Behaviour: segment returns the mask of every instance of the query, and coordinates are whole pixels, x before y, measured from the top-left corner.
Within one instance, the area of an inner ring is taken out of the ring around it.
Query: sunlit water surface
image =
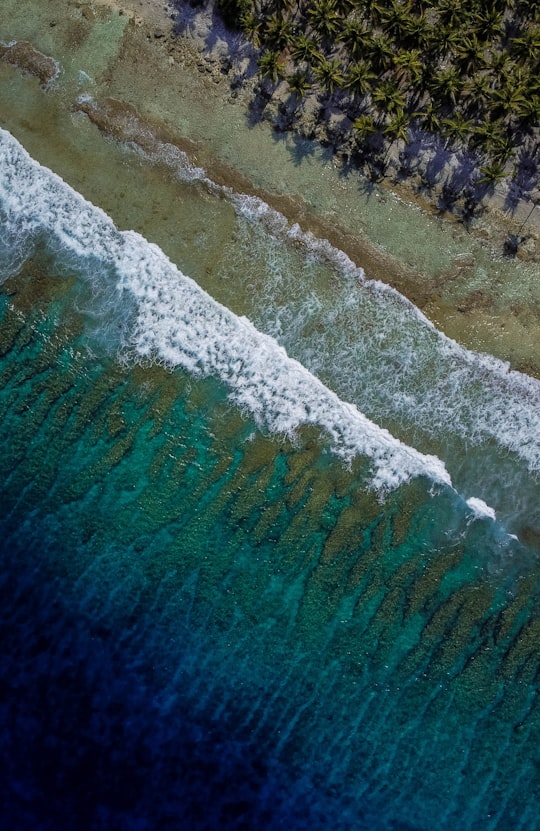
[[[103,144],[82,114],[70,114],[0,66],[31,115],[43,111],[42,135],[76,136],[62,158],[63,176],[115,217],[117,225],[148,234],[166,253],[134,231],[120,232],[109,217],[32,159],[7,132],[0,133],[0,349],[2,673],[1,727],[2,823],[20,829],[255,829],[519,829],[538,829],[538,710],[539,383],[493,358],[468,351],[442,335],[412,304],[368,275],[326,242],[305,233],[260,200],[217,185],[179,153],[143,159],[134,149]],[[58,152],[18,117],[17,130],[45,164],[56,167]],[[86,45],[101,55],[107,43],[98,39]]]

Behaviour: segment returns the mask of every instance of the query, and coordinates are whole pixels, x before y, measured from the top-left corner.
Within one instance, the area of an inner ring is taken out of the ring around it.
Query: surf
[[[373,469],[372,486],[382,491],[394,488],[415,476],[425,475],[438,484],[451,485],[450,477],[440,459],[419,452],[394,438],[389,432],[370,421],[353,404],[342,401],[272,339],[258,331],[248,319],[238,317],[217,302],[172,264],[159,248],[133,231],[119,232],[105,212],[86,201],[56,175],[33,160],[14,138],[4,131],[0,134],[3,156],[1,201],[7,244],[5,253],[17,262],[29,257],[37,240],[46,236],[48,246],[65,269],[74,269],[102,293],[101,281],[108,282],[109,302],[113,307],[132,306],[134,310],[130,325],[123,334],[122,353],[137,360],[149,360],[180,368],[197,376],[215,375],[229,386],[232,401],[250,413],[261,428],[291,436],[300,425],[317,425],[326,431],[334,451],[348,462],[357,454],[370,457]]]
[[[123,142],[150,163],[164,165],[179,182],[203,189],[228,201],[235,208],[240,230],[234,241],[236,248],[244,248],[245,259],[254,272],[259,264],[261,272],[250,316],[257,328],[273,337],[315,376],[332,379],[332,388],[341,399],[350,400],[374,421],[390,417],[418,441],[446,434],[474,446],[493,441],[503,449],[519,457],[535,478],[540,471],[540,382],[489,354],[468,350],[439,330],[414,304],[394,288],[370,277],[340,249],[299,226],[256,195],[238,192],[228,185],[212,180],[201,167],[193,164],[184,150],[162,139],[132,109],[120,107],[120,102],[98,102],[90,95],[79,96],[77,107],[106,132],[114,127],[120,132]],[[324,264],[330,281],[334,275],[332,301],[320,300],[309,284],[314,264]],[[305,339],[306,323],[317,324],[316,344]],[[342,316],[356,317],[358,334],[340,322]],[[286,294],[283,285],[294,271],[294,290]],[[302,255],[295,261],[294,252],[300,250]]]

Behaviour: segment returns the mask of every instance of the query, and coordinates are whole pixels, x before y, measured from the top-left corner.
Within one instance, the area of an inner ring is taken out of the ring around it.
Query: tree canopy
[[[382,141],[406,140],[409,124],[440,134],[443,140],[480,154],[479,165],[492,181],[501,179],[500,164],[523,157],[524,150],[534,157],[539,147],[540,86],[540,1],[528,0],[326,0],[216,0],[227,24],[243,31],[260,51],[259,73],[273,82],[282,77],[296,96],[319,95],[322,113],[326,104],[339,107],[349,116],[351,141],[369,141],[375,124]]]

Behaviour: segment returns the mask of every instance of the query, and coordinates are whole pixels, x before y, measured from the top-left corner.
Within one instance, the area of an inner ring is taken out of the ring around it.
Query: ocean
[[[20,831],[276,829],[323,831],[533,830],[539,827],[539,727],[540,382],[492,356],[465,348],[441,332],[413,303],[261,199],[215,181],[178,150],[149,159],[136,147],[115,147],[116,163],[150,184],[125,200],[126,221],[149,210],[166,229],[163,247],[136,230],[120,230],[107,212],[32,157],[9,131],[0,130],[0,354],[2,659],[0,826]],[[150,201],[158,175],[169,180],[170,203]],[[88,130],[79,114],[71,116],[75,131]]]

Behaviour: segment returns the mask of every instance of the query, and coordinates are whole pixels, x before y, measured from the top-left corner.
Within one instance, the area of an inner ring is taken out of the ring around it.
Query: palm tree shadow
[[[279,105],[277,115],[273,111],[270,115],[267,109],[272,100],[273,94],[277,85],[266,79],[258,87],[247,108],[246,121],[248,127],[252,127],[266,120],[272,128],[270,133],[274,141],[282,144],[289,154],[296,168],[301,166],[306,159],[318,157],[323,163],[330,161],[334,154],[333,146],[324,146],[321,142],[301,134],[295,127],[297,112],[301,104],[293,94],[288,99]]]
[[[268,106],[272,99],[273,94],[277,85],[276,83],[272,83],[269,79],[263,79],[257,86],[247,106],[245,119],[248,127],[252,127],[265,120],[271,120],[266,112]]]
[[[533,192],[538,186],[539,177],[538,174],[539,163],[535,154],[528,149],[522,148],[519,154],[516,166],[513,180],[510,182],[504,205],[504,209],[513,215],[519,203]]]
[[[308,159],[317,157],[318,161],[324,163],[330,162],[334,155],[334,151],[331,146],[325,147],[319,142],[313,139],[304,137],[293,131],[286,132],[273,130],[272,133],[274,140],[283,142],[295,167],[299,167]]]
[[[221,64],[221,71],[225,74],[236,71],[231,80],[233,90],[238,88],[246,81],[254,77],[257,73],[257,59],[255,50],[247,40],[240,33],[230,30],[213,8],[211,15],[211,24],[208,28],[204,41],[204,50],[207,58]],[[175,11],[170,15],[173,20],[173,31],[175,35],[187,36],[197,34],[197,22],[200,15],[200,10],[205,4],[205,0],[189,0],[188,4],[181,0],[172,0]]]
[[[292,140],[288,143],[287,148],[290,156],[295,166],[299,168],[307,158],[313,158],[318,148],[316,142],[310,139],[304,138],[296,133],[293,133],[291,137]]]
[[[434,154],[428,163],[425,169],[425,178],[431,185],[437,182],[445,168],[447,161],[447,159],[442,151]]]
[[[338,170],[338,174],[340,178],[347,179],[353,174],[358,172],[358,166],[352,157],[352,153],[347,155],[341,155],[341,161],[340,166]]]
[[[184,3],[179,0],[172,0],[172,6],[174,10],[171,15],[173,22],[173,31],[175,35],[180,35],[193,32],[195,24],[195,20],[198,14],[198,8],[204,4],[195,0],[191,0],[187,3]]]
[[[358,189],[360,193],[367,196],[368,202],[370,199],[378,189],[377,186],[377,182],[372,179],[368,178],[361,173],[358,178]]]

